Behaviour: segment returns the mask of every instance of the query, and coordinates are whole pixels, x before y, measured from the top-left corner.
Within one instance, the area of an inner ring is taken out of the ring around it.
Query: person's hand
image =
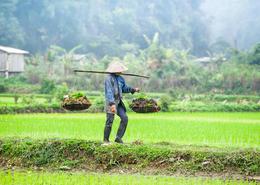
[[[113,113],[117,112],[116,111],[116,105],[111,105],[110,107],[110,111]]]
[[[135,88],[135,92],[140,92],[140,89],[139,88]]]

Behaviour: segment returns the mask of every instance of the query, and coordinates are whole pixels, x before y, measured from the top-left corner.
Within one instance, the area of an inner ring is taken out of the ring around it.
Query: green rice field
[[[239,180],[230,180],[202,178],[194,178],[196,177],[188,178],[180,177],[158,176],[151,176],[131,175],[97,174],[88,174],[81,172],[68,173],[66,172],[35,172],[29,171],[25,172],[17,171],[0,171],[0,185],[33,185],[37,184],[44,185],[105,185],[166,185],[225,185],[256,185],[258,182],[251,182]]]
[[[260,149],[260,113],[168,113],[142,114],[128,113],[129,122],[124,141],[131,142],[139,140],[145,143],[149,143],[168,142],[183,145],[189,145],[227,147],[256,148]],[[69,114],[29,114],[7,115],[0,115],[0,138],[10,137],[23,138],[27,137],[39,139],[46,138],[61,138],[80,139],[101,141],[103,137],[103,131],[105,119],[105,113],[99,113],[93,114],[85,113],[73,113]],[[119,118],[116,118],[110,140],[114,139],[119,123]]]
[[[251,112],[243,113],[189,113],[180,112],[176,113],[166,113],[144,114],[128,113],[129,121],[128,127],[125,135],[123,139],[127,143],[138,141],[149,144],[158,143],[169,143],[181,146],[190,146],[198,148],[202,146],[217,147],[228,149],[234,148],[245,149],[253,148],[259,151],[260,147],[260,114]],[[44,170],[36,171],[32,169],[8,170],[0,169],[0,185],[31,185],[35,184],[46,185],[64,185],[68,184],[75,185],[104,185],[144,185],[148,184],[155,185],[202,185],[220,185],[224,184],[231,185],[255,185],[259,182],[240,180],[234,180],[221,178],[217,176],[213,178],[205,177],[164,176],[159,175],[127,174],[118,172],[110,174],[108,173],[95,173],[80,171],[72,171],[68,172],[52,169],[53,171]],[[53,114],[10,114],[0,115],[0,138],[22,138],[45,139],[57,138],[58,139],[81,139],[93,141],[102,141],[104,124],[106,115],[103,113],[72,113],[68,114],[57,113]],[[115,138],[120,119],[116,117],[111,135],[111,141]]]

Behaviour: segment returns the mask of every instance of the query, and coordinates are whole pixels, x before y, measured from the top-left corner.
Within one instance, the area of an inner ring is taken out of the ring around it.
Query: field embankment
[[[121,170],[131,173],[156,174],[181,174],[194,175],[198,174],[211,175],[237,175],[243,177],[248,177],[252,175],[259,175],[260,171],[260,150],[252,150],[230,149],[207,147],[197,147],[172,145],[160,143],[161,144],[144,144],[137,142],[123,145],[115,144],[108,146],[104,146],[99,142],[94,142],[82,140],[62,140],[58,139],[38,140],[25,139],[21,140],[9,139],[0,139],[0,166],[3,168],[27,168],[63,170],[75,170],[100,171],[106,172],[111,171],[117,172]]]

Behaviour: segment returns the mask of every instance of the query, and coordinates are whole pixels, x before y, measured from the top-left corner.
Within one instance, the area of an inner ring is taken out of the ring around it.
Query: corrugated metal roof
[[[202,58],[197,58],[192,61],[198,62],[202,62],[201,63],[205,62],[206,63],[220,61],[226,61],[226,58],[224,57],[217,57],[219,58],[213,57],[200,57]]]
[[[198,62],[210,62],[215,59],[208,57],[200,57],[202,58],[198,58],[193,61]]]
[[[22,50],[14,48],[4,46],[0,46],[0,51],[2,51],[9,54],[29,54],[29,52],[27,51]]]

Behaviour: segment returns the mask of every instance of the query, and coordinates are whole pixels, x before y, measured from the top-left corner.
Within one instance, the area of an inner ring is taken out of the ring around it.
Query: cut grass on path
[[[254,182],[231,180],[211,179],[205,178],[188,178],[180,177],[158,176],[152,176],[130,175],[122,175],[100,174],[89,174],[81,172],[68,173],[64,172],[36,172],[30,171],[26,172],[16,171],[0,171],[0,185],[14,185],[12,184],[27,185],[81,185],[85,184],[94,185],[148,185],[191,185],[199,184],[208,185],[255,185],[258,183]]]
[[[168,142],[180,145],[198,145],[222,147],[260,148],[260,113],[169,113],[141,114],[129,113],[129,123],[124,140],[127,142],[132,142],[136,140],[140,140],[146,143]],[[48,138],[61,138],[80,139],[101,141],[103,137],[103,131],[105,119],[105,114],[99,113],[95,114],[75,113],[71,114],[32,114],[10,115],[0,115],[0,138],[10,137],[23,138],[28,137],[37,139]],[[111,134],[111,140],[114,140],[119,123],[118,117],[113,126],[113,130]]]

